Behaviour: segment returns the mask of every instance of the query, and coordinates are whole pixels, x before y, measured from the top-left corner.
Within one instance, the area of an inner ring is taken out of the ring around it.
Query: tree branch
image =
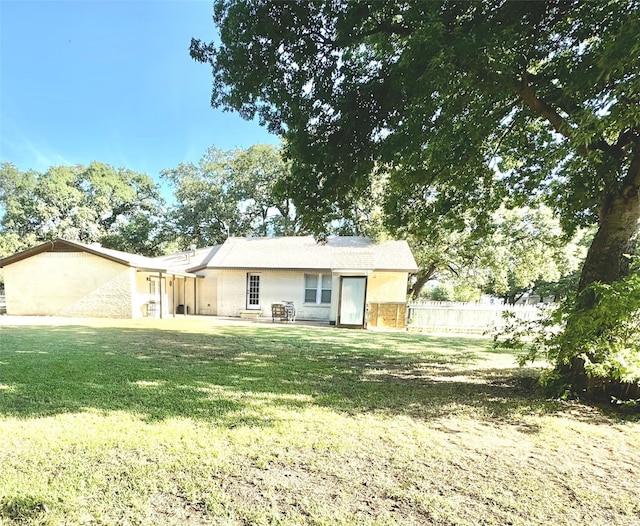
[[[572,129],[568,121],[552,106],[537,96],[535,87],[530,81],[541,81],[542,77],[526,73],[521,80],[513,84],[514,89],[522,101],[532,110],[537,114],[546,119],[557,133],[570,140],[573,138]],[[578,152],[585,156],[588,152],[597,150],[608,153],[617,158],[621,158],[623,147],[629,143],[633,136],[633,132],[629,131],[620,134],[615,144],[609,144],[603,137],[586,145],[575,145]],[[580,109],[576,105],[573,110]]]
[[[513,84],[514,89],[524,103],[537,114],[547,119],[556,132],[568,139],[572,139],[571,128],[568,122],[551,106],[544,101],[537,97],[535,89],[529,82],[529,77],[525,74],[524,78],[520,81]]]
[[[362,37],[371,36],[377,34],[383,34],[405,36],[411,36],[414,30],[406,26],[403,26],[386,22],[378,22],[376,26],[369,30],[359,34],[358,37]]]

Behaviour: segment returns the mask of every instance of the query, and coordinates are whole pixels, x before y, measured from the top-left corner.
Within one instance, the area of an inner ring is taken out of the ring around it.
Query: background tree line
[[[151,256],[163,254],[188,247],[192,243],[203,246],[221,243],[229,235],[241,236],[292,235],[301,232],[291,200],[278,188],[289,166],[283,159],[278,148],[266,145],[257,145],[245,150],[221,151],[213,147],[205,153],[198,164],[184,163],[162,172],[161,177],[174,194],[169,204],[163,197],[160,185],[147,175],[97,162],[84,166],[53,166],[43,172],[21,171],[9,162],[0,164],[0,256],[5,256],[43,241],[60,238],[89,243],[97,242],[106,247]]]
[[[172,190],[172,201],[168,203],[163,199],[160,185],[146,175],[96,162],[86,166],[55,166],[41,173],[31,170],[23,172],[7,162],[0,165],[0,258],[47,240],[63,238],[149,256],[154,256],[186,249],[189,245],[206,246],[222,243],[229,236],[277,236],[306,234],[287,188],[290,166],[277,147],[257,144],[251,148],[226,151],[211,147],[196,164],[186,162],[161,172],[161,178]],[[563,295],[566,283],[574,279],[585,251],[563,233],[558,221],[547,207],[499,210],[482,228],[473,228],[472,217],[467,218],[463,229],[453,230],[446,224],[422,237],[409,229],[392,232],[387,228],[379,194],[382,184],[354,203],[346,212],[334,211],[323,226],[323,235],[365,235],[379,239],[396,236],[407,238],[421,270],[412,278],[408,292],[411,298],[420,298],[426,283],[435,279],[442,282],[437,299],[477,300],[482,292],[502,297],[508,302],[514,302],[524,293],[532,293],[545,286],[545,295]]]

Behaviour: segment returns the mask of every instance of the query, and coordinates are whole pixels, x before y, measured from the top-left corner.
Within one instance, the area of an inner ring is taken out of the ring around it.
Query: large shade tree
[[[445,229],[435,229],[428,238],[417,238],[408,231],[400,233],[409,241],[419,268],[412,281],[409,292],[416,298],[427,281],[436,278],[441,281],[454,283],[458,289],[477,289],[501,298],[507,303],[514,303],[526,295],[562,296],[565,282],[569,281],[582,263],[586,252],[581,242],[589,233],[581,231],[572,239],[567,237],[560,227],[559,222],[548,207],[540,206],[535,208],[521,207],[510,209],[502,208],[495,212],[482,229],[450,232]]]
[[[213,66],[213,105],[234,109],[247,118],[259,117],[272,131],[283,134],[294,163],[290,187],[308,225],[318,227],[334,206],[348,208],[355,197],[367,192],[381,172],[389,177],[385,203],[391,223],[429,225],[432,217],[449,217],[453,227],[468,207],[478,207],[478,220],[506,197],[520,204],[543,198],[558,211],[567,230],[596,222],[599,226],[582,272],[581,289],[595,281],[612,282],[626,275],[638,232],[640,172],[640,9],[638,1],[578,2],[556,1],[514,2],[502,1],[469,2],[341,1],[288,2],[219,0],[214,6],[214,20],[220,30],[220,45],[192,40],[191,56]]]
[[[101,242],[108,246],[151,255],[157,254],[160,250],[152,235],[163,204],[158,187],[148,175],[121,168],[116,168],[103,163],[93,162],[88,165],[62,166],[53,166],[41,173],[33,170],[23,171],[10,163],[0,163],[0,251],[16,251],[41,241],[60,238],[90,243]],[[149,227],[142,236],[133,225],[145,224]]]
[[[557,220],[546,206],[533,209],[527,207],[508,210],[502,209],[494,214],[495,228],[485,237],[481,238],[474,248],[469,251],[477,270],[476,274],[485,291],[500,297],[507,303],[514,303],[526,294],[541,294],[544,290],[536,290],[541,282],[547,282],[547,294],[561,292],[554,290],[554,284],[576,271],[584,259],[584,251],[579,242],[585,236],[585,232],[579,232],[574,239],[568,239],[560,228]]]
[[[163,170],[162,177],[172,185],[177,204],[173,208],[171,221],[173,232],[179,243],[185,247],[194,243],[201,246],[222,243],[230,235],[254,235],[258,236],[277,235],[292,235],[299,232],[299,223],[291,200],[282,189],[283,183],[289,171],[289,164],[283,158],[279,148],[269,145],[255,145],[247,149],[223,150],[213,147],[208,149],[198,163],[182,163],[175,168]]]
[[[220,44],[192,40],[191,57],[213,66],[212,105],[238,111],[246,119],[258,117],[270,130],[283,135],[293,163],[289,187],[306,226],[318,230],[335,209],[348,209],[381,179],[385,179],[384,204],[390,228],[411,225],[413,233],[428,232],[435,218],[440,227],[462,229],[470,210],[479,226],[502,204],[525,205],[544,200],[558,213],[566,230],[594,224],[597,230],[582,269],[578,287],[581,292],[594,283],[614,283],[628,275],[637,239],[640,211],[640,4],[637,0],[581,1],[434,1],[428,2],[331,0],[279,2],[264,0],[216,0],[213,19],[220,31]],[[582,294],[578,310],[591,310],[596,300],[593,294]]]
[[[299,226],[295,208],[291,199],[287,194],[284,182],[289,173],[290,165],[283,157],[280,148],[265,144],[256,144],[245,150],[235,150],[231,174],[234,198],[241,204],[243,214],[250,222],[254,233],[261,236],[276,235],[293,235],[298,232]]]

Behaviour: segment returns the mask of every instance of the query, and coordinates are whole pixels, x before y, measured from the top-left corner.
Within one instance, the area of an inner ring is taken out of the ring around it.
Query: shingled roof
[[[406,241],[392,241],[376,242],[366,237],[329,237],[325,243],[319,243],[311,236],[259,238],[229,238],[222,244],[166,256],[152,258],[106,248],[96,244],[90,245],[78,242],[59,239],[41,244],[0,260],[0,268],[43,252],[57,252],[84,251],[139,270],[168,273],[194,277],[196,272],[205,268],[236,269],[322,270],[328,271],[343,270],[379,270],[416,272],[418,267]]]
[[[105,248],[97,244],[87,244],[79,242],[60,239],[49,241],[0,260],[0,268],[44,252],[85,252],[143,271],[168,273],[192,277],[196,276],[179,267],[173,267],[161,258],[151,258],[126,252]]]
[[[388,270],[414,272],[418,270],[415,260],[406,241],[392,241],[376,242],[368,238],[343,236],[329,237],[325,243],[319,243],[311,236],[259,238],[228,238],[220,248],[212,247],[208,261],[187,269],[192,272],[205,268],[241,269],[334,270]]]
[[[207,268],[207,266],[218,251],[223,245],[216,245],[214,246],[201,248],[164,256],[153,258],[156,264],[170,268],[177,271],[190,272],[196,271],[200,269]]]

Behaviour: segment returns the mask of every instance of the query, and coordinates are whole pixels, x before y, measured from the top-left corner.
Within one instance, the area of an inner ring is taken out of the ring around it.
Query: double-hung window
[[[305,303],[326,304],[331,304],[331,294],[332,278],[331,273],[319,273],[317,274],[305,274]]]

